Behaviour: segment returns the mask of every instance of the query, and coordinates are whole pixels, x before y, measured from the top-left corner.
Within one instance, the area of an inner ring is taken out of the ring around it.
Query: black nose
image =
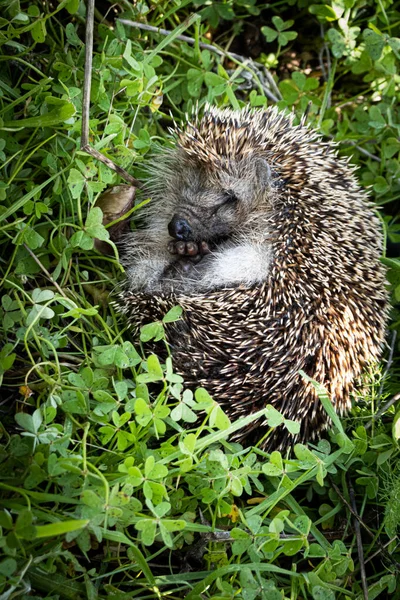
[[[192,233],[192,229],[187,220],[178,216],[174,215],[174,216],[168,225],[168,230],[170,235],[175,239],[185,241],[189,241]]]

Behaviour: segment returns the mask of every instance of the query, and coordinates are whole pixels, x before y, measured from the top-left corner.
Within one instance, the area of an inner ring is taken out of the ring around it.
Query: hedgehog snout
[[[171,236],[172,237],[177,240],[185,241],[189,241],[192,236],[192,228],[187,220],[175,214],[172,219],[168,225],[168,231]]]

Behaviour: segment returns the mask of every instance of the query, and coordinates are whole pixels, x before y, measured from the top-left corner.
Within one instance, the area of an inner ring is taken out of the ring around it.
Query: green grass
[[[362,565],[369,598],[398,598],[399,450],[397,402],[375,420],[376,412],[400,390],[397,342],[393,340],[393,360],[368,376],[370,394],[362,398],[346,420],[335,419],[335,428],[315,446],[297,446],[290,458],[227,442],[228,435],[246,424],[246,418],[232,424],[205,390],[185,391],[169,357],[165,360],[164,323],[149,325],[136,340],[111,305],[112,292],[124,276],[115,245],[110,256],[96,252],[94,239],[109,239],[99,208],[92,208],[102,191],[123,181],[115,172],[80,150],[84,56],[85,3],[78,0],[19,2],[1,0],[0,39],[0,278],[2,289],[0,316],[1,437],[0,498],[0,598],[175,599],[363,599]],[[399,39],[395,37],[400,21],[399,10],[387,1],[314,4],[300,0],[256,7],[254,1],[201,2],[109,3],[105,0],[96,4],[89,143],[139,180],[142,166],[155,144],[167,143],[167,127],[199,103],[233,107],[273,105],[294,110],[299,119],[308,106],[308,121],[337,143],[341,154],[351,156],[362,185],[370,187],[372,201],[380,207],[388,244],[386,259],[393,303],[391,330],[398,331],[400,287],[398,204],[400,197]],[[256,63],[244,63],[244,28],[248,22],[262,30]],[[114,21],[116,16],[170,30],[169,36],[133,29]],[[364,559],[360,562],[353,516],[355,506],[359,516]],[[226,58],[199,45],[204,41],[235,55]],[[281,418],[269,407],[265,412],[272,428]],[[176,39],[182,33],[194,38],[194,45]],[[244,72],[251,77],[252,89],[245,88]],[[270,86],[262,65],[270,67]],[[321,389],[321,401],[332,411]]]

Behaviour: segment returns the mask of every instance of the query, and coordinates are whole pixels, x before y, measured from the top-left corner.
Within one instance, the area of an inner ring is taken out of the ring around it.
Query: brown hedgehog
[[[381,224],[346,160],[338,158],[331,144],[323,142],[319,134],[301,125],[293,126],[293,118],[274,109],[233,111],[207,107],[204,116],[186,124],[183,130],[176,130],[176,146],[162,151],[150,165],[148,189],[152,198],[141,229],[132,233],[126,244],[127,288],[120,295],[120,306],[135,327],[162,317],[175,304],[183,306],[182,320],[168,325],[167,333],[176,369],[191,389],[202,385],[224,408],[231,418],[247,415],[271,404],[289,418],[302,423],[298,440],[313,439],[329,422],[312,385],[301,379],[299,369],[326,387],[339,414],[350,408],[350,395],[365,366],[378,361],[383,347],[387,309],[384,269],[379,261],[382,245]],[[267,424],[256,421],[244,434],[253,442],[265,435]],[[285,431],[280,431],[278,442],[288,443]]]

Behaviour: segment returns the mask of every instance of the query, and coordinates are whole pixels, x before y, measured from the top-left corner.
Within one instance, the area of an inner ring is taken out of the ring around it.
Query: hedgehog
[[[184,311],[180,320],[167,325],[166,334],[176,370],[189,388],[204,387],[233,420],[272,405],[288,419],[300,422],[300,433],[294,438],[284,429],[273,432],[281,447],[314,439],[330,424],[313,385],[299,374],[300,370],[325,387],[337,413],[344,414],[351,406],[351,393],[361,386],[363,371],[380,360],[384,344],[388,305],[384,269],[380,261],[382,238],[381,223],[347,159],[339,158],[335,146],[303,123],[295,126],[293,117],[274,108],[232,110],[207,107],[203,115],[191,117],[180,129],[175,125],[173,147],[163,148],[149,164],[147,190],[151,198],[140,228],[130,233],[125,245],[126,284],[117,301],[134,329],[161,318],[172,307],[179,304]],[[263,439],[262,447],[272,444],[265,419],[258,419],[237,438],[254,443]]]

